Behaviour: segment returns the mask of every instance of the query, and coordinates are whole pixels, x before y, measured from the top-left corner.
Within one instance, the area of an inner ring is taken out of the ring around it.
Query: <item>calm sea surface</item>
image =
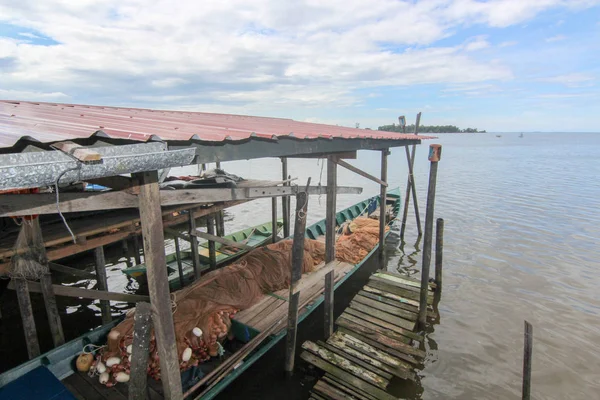
[[[523,319],[534,325],[533,383],[532,397],[538,399],[598,399],[600,364],[600,250],[600,134],[546,133],[526,134],[522,139],[515,133],[505,133],[499,138],[494,134],[446,134],[433,141],[444,146],[439,166],[435,216],[445,218],[444,289],[440,307],[441,321],[428,336],[428,358],[425,370],[421,374],[421,388],[412,391],[411,397],[427,399],[455,398],[502,399],[520,398],[522,366]],[[418,275],[422,256],[413,217],[409,219],[406,242],[402,247],[394,235],[390,236],[388,269]],[[94,304],[61,299],[67,336],[72,338],[99,324],[98,309]],[[230,232],[270,220],[270,200],[260,200],[233,208],[227,214],[226,231]],[[280,179],[281,163],[277,158],[222,164],[227,171],[247,178]],[[341,209],[379,192],[378,185],[339,167],[338,184],[364,187],[363,195],[339,195],[337,207]],[[310,176],[313,184],[326,183],[326,170],[318,160],[289,159],[289,173],[303,185]],[[426,143],[417,148],[415,176],[423,221],[429,167]],[[125,259],[118,254],[108,258],[113,262],[109,269],[109,290],[135,292],[136,284],[121,274]],[[404,148],[392,150],[388,172],[390,187],[405,187],[407,169]],[[1,350],[9,355],[5,368],[20,360],[9,347],[22,340],[20,333],[2,323]],[[380,153],[364,151],[351,163],[374,175],[379,175]],[[312,223],[325,217],[325,197],[311,196],[307,222]],[[196,168],[186,168],[172,173],[194,173]],[[94,287],[94,282],[79,281],[78,286]],[[91,262],[83,259],[70,265]],[[45,324],[42,316],[37,326]]]

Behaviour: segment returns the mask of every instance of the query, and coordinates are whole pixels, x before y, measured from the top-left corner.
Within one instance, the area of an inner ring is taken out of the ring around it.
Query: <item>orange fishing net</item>
[[[336,240],[336,259],[350,263],[356,264],[363,260],[368,254],[379,242],[379,220],[365,217],[359,217],[342,226],[342,235]],[[390,228],[386,226],[386,233]]]
[[[291,279],[291,268],[292,240],[285,240],[253,250],[234,264],[224,268],[210,272],[191,285],[172,294],[174,303],[173,314],[180,367],[183,370],[216,355],[219,347],[218,343],[225,338],[231,327],[231,319],[236,312],[251,307],[265,294],[289,287]],[[133,341],[134,310],[131,310],[124,321],[112,329],[109,335],[108,348],[100,357],[103,362],[112,357],[119,357],[119,363],[111,367],[112,376],[122,372],[129,373],[128,347]],[[315,240],[305,239],[302,273],[312,272],[325,258],[325,245]],[[154,335],[152,333],[148,371],[154,378],[159,379],[160,373],[158,354]],[[115,382],[108,380],[109,386]]]

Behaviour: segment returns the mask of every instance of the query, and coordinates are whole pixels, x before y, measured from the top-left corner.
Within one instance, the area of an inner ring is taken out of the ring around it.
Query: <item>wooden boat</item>
[[[96,378],[91,378],[75,370],[75,359],[87,344],[105,344],[109,331],[121,321],[117,320],[93,330],[69,342],[0,375],[0,400],[4,400],[3,394],[18,385],[22,388],[28,386],[42,372],[46,374],[45,379],[55,379],[47,385],[67,393],[73,393],[75,397],[57,397],[56,392],[35,397],[41,399],[58,398],[63,399],[88,398],[84,392],[93,393],[98,399],[127,398],[127,384],[118,384],[111,388],[100,385]],[[270,316],[279,314],[284,319],[287,315],[287,303],[280,292],[265,295],[263,299],[249,309],[239,313],[232,321],[232,329],[236,339],[230,348],[226,345],[224,359],[214,358],[182,373],[183,390],[187,390],[208,373],[216,368],[240,349],[240,345],[247,343],[260,334],[252,320],[248,321],[242,320],[243,314],[254,314],[259,317],[267,311]],[[187,397],[206,400],[212,399],[241,374],[250,367],[286,335],[285,322],[272,331],[263,341],[230,372],[216,382],[198,397]],[[301,294],[298,322],[302,321],[323,302],[323,277],[310,278],[319,271],[302,278],[301,282],[306,279],[311,282]],[[379,196],[375,196],[336,213],[336,221],[338,225],[366,214],[378,214],[377,210],[381,203]],[[378,250],[377,245],[359,264],[340,263],[342,268],[336,268],[335,285],[336,289],[367,261]],[[398,188],[389,192],[385,203],[390,222],[398,216],[400,205],[400,193]],[[306,236],[312,239],[321,239],[325,233],[325,219],[306,228]],[[163,399],[161,383],[148,378],[150,399]],[[282,294],[288,293],[290,289],[283,289]],[[12,388],[5,390],[9,383]]]
[[[269,242],[272,237],[272,222],[269,222],[242,230],[226,236],[224,238],[238,243],[242,243],[253,248],[259,247]],[[216,264],[218,266],[231,261],[250,251],[227,246],[220,243],[215,243],[216,257]],[[176,253],[171,253],[166,255],[167,267],[169,274],[169,284],[172,290],[180,288],[181,286]],[[192,281],[194,276],[192,256],[190,250],[182,250],[181,257],[184,281],[186,284]],[[147,285],[145,264],[141,264],[123,269],[122,272],[138,281],[141,286]],[[200,272],[209,269],[210,265],[208,242],[199,244]],[[279,229],[283,226],[283,222],[278,220],[277,227]]]

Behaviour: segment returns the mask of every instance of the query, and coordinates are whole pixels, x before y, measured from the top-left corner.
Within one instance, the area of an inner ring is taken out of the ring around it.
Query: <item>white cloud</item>
[[[545,38],[546,42],[554,42],[561,41],[566,39],[566,36],[560,34],[551,37]]]
[[[514,46],[518,44],[518,42],[516,41],[503,41],[505,42],[501,42],[498,46],[502,48],[507,47]]]
[[[570,74],[559,75],[541,79],[541,81],[555,83],[564,85],[571,88],[592,86],[597,79],[593,75],[585,73],[572,73]]]
[[[554,0],[492,0],[485,2],[466,0],[397,1],[393,0],[334,0],[319,2],[315,0],[283,1],[277,0],[181,1],[175,6],[168,0],[106,0],[101,2],[89,0],[22,0],[18,2],[0,4],[0,20],[35,32],[24,36],[39,34],[59,42],[51,46],[38,46],[16,40],[0,39],[0,65],[2,90],[22,93],[25,100],[45,93],[68,96],[78,102],[137,105],[187,109],[236,110],[243,112],[327,105],[341,107],[360,104],[366,96],[355,94],[358,89],[373,94],[377,87],[440,83],[447,84],[465,84],[512,79],[512,71],[502,63],[477,58],[472,52],[490,46],[483,36],[463,46],[438,46],[436,42],[451,35],[463,25],[478,23],[503,26],[524,22],[544,10],[557,6],[582,7],[591,2]]]
[[[490,43],[487,41],[485,37],[481,36],[479,36],[465,45],[465,50],[468,51],[475,51],[484,49],[490,47]]]

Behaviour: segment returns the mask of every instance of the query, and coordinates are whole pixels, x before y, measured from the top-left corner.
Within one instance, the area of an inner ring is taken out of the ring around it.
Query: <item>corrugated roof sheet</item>
[[[171,141],[199,141],[214,142],[246,140],[251,137],[257,137],[275,140],[279,137],[293,137],[297,139],[332,138],[359,139],[367,138],[384,140],[423,139],[428,137],[353,128],[295,121],[290,119],[258,117],[239,115],[142,109],[34,102],[0,100],[0,148],[10,148],[23,137],[29,137],[37,141],[44,143],[87,138],[101,131],[110,138],[138,141],[158,140]]]

